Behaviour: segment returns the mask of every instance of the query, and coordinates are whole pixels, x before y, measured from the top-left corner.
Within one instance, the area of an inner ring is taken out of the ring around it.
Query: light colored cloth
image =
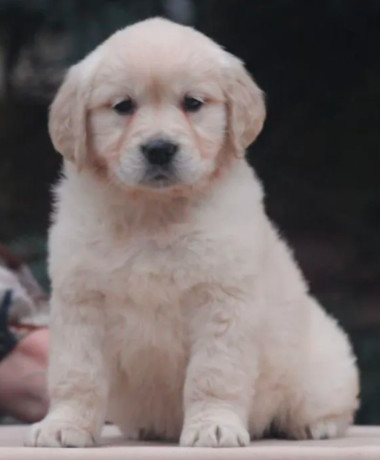
[[[232,460],[374,460],[380,460],[380,426],[352,427],[344,438],[331,440],[313,441],[264,440],[253,442],[250,447],[243,448],[227,449],[181,448],[174,444],[138,442],[128,442],[123,439],[117,429],[112,426],[106,426],[103,431],[101,446],[96,448],[80,449],[22,448],[29,426],[2,426],[0,430],[0,460],[65,460],[76,459],[89,460],[93,459],[116,460],[195,460],[199,459]]]
[[[16,324],[28,326],[46,326],[48,323],[49,311],[47,294],[40,287],[29,269],[18,257],[14,255],[6,248],[0,244],[0,301],[4,296],[6,291],[12,290],[12,304],[9,313],[9,320],[10,324]]]

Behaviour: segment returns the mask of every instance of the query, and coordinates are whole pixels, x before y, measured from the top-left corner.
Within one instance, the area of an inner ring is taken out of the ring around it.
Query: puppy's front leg
[[[49,386],[50,408],[49,412],[45,419],[32,427],[27,444],[33,446],[62,447],[81,447],[94,445],[104,422],[107,391],[107,375],[103,353],[104,347],[104,323],[102,302],[98,295],[81,295],[81,299],[65,299],[54,292],[52,302],[51,333],[49,375]]]
[[[257,369],[257,360],[254,349],[252,326],[249,311],[249,303],[240,296],[239,292],[227,292],[221,289],[208,292],[209,300],[192,313],[191,324],[191,354],[186,376],[184,395],[185,420],[179,444],[184,446],[223,447],[245,446],[251,441],[247,430],[248,413],[252,400]]]

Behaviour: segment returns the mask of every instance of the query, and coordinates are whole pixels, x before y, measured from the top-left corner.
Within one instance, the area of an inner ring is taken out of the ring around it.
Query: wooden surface
[[[380,426],[352,427],[344,438],[319,441],[301,441],[269,440],[255,441],[247,448],[225,449],[181,448],[174,444],[137,442],[128,442],[123,439],[116,428],[110,425],[104,428],[101,444],[99,447],[84,449],[25,448],[23,444],[28,428],[27,426],[1,426],[0,431],[0,460],[64,460],[68,459],[129,460],[144,460],[151,459],[158,460],[191,459],[266,460],[322,460],[326,459],[341,460],[380,460]]]

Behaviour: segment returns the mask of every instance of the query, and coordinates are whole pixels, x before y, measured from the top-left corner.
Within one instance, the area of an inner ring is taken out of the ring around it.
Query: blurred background
[[[0,0],[0,240],[25,259],[44,288],[49,288],[46,272],[46,241],[51,197],[50,189],[58,175],[61,159],[53,150],[47,131],[47,109],[67,67],[78,60],[114,31],[136,21],[155,15],[165,16],[179,22],[195,26],[243,59],[267,96],[268,116],[264,131],[248,153],[248,158],[266,186],[268,213],[291,244],[315,295],[346,329],[352,338],[362,374],[362,404],[356,421],[361,424],[380,424],[380,182],[379,178],[380,130],[380,0],[84,0]]]

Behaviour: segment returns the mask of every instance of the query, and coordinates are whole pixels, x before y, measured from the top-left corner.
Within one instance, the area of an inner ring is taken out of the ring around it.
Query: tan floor
[[[172,444],[142,443],[126,442],[120,436],[116,428],[109,426],[104,428],[101,447],[86,449],[67,449],[29,448],[23,447],[23,441],[28,430],[28,426],[1,426],[0,431],[0,460],[51,460],[78,459],[89,460],[93,459],[116,460],[139,460],[152,459],[156,460],[193,459],[266,460],[322,460],[326,459],[341,460],[380,460],[380,427],[352,427],[344,438],[325,441],[301,441],[267,440],[253,442],[250,447],[235,449],[223,449],[181,448]]]

